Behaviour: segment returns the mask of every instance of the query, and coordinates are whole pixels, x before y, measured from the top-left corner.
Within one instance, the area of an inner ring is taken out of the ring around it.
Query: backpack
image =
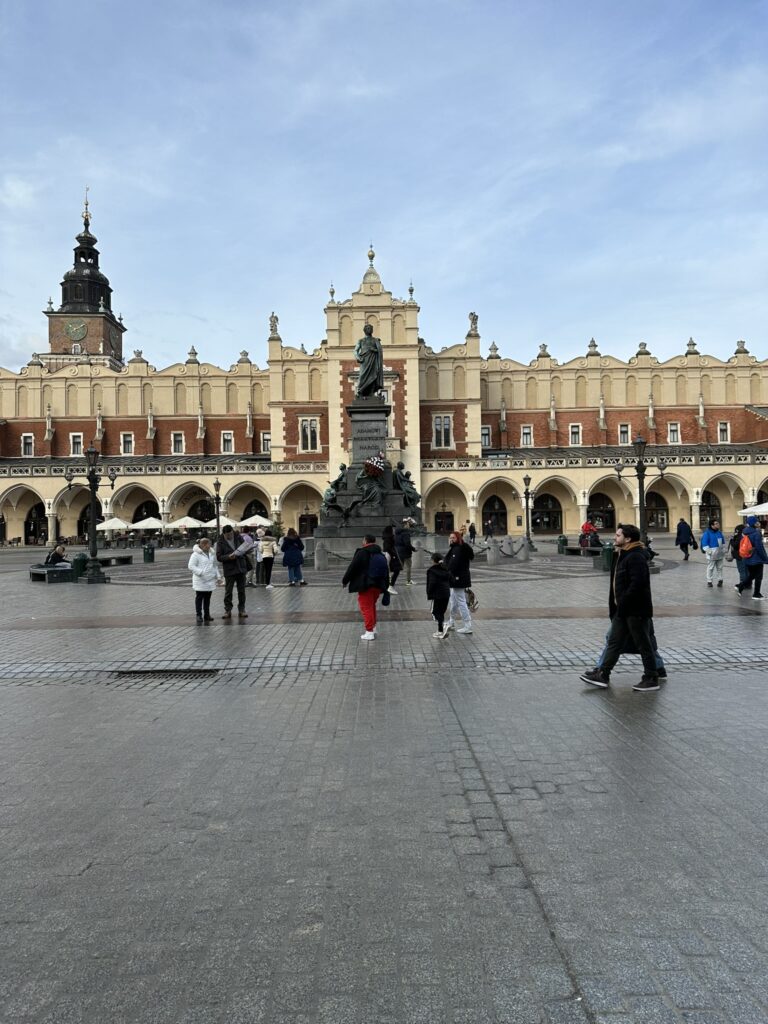
[[[388,564],[385,556],[379,552],[371,554],[368,565],[367,574],[367,585],[386,589],[388,577]]]
[[[748,559],[754,553],[754,546],[748,535],[744,532],[739,544],[739,558],[744,559]]]

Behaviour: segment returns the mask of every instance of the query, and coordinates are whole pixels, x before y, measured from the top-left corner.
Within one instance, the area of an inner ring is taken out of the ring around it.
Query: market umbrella
[[[165,527],[166,529],[199,528],[203,527],[203,522],[188,515],[180,518],[180,519],[167,523]]]
[[[148,517],[138,522],[134,523],[129,527],[132,531],[139,530],[155,530],[164,529],[165,524],[160,520],[154,517]]]
[[[260,515],[256,514],[236,524],[239,526],[245,526],[268,527],[272,525],[272,521]]]
[[[737,514],[743,516],[747,516],[751,515],[762,516],[768,515],[768,503],[761,503],[761,504],[740,510]]]
[[[114,517],[96,525],[96,529],[99,531],[126,530],[131,528],[132,525],[119,518]]]
[[[234,527],[238,525],[235,521],[224,515],[219,516],[219,525],[222,527],[228,525]],[[217,522],[215,518],[202,524],[202,527],[206,529],[215,529],[217,526]]]

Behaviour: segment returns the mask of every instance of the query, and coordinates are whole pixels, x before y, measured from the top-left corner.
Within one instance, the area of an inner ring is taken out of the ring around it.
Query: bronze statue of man
[[[359,377],[355,394],[357,398],[363,398],[374,395],[383,390],[383,352],[380,339],[373,337],[373,326],[367,323],[364,328],[364,336],[356,343],[354,351],[355,357],[360,365]]]

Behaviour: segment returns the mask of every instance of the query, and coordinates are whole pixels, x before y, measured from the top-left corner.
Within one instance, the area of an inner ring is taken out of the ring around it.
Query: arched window
[[[227,413],[239,413],[239,408],[238,389],[236,384],[230,383],[227,387]]]
[[[66,414],[69,416],[73,416],[78,414],[78,389],[76,385],[72,384],[67,386],[66,391]]]
[[[635,375],[628,375],[626,379],[626,402],[627,406],[633,406],[637,405],[637,381]]]
[[[454,390],[454,399],[462,399],[466,398],[465,379],[465,372],[463,366],[457,366],[454,370],[453,378]]]
[[[215,506],[213,500],[209,498],[200,498],[191,506],[187,515],[204,523],[212,521],[215,517]]]
[[[119,415],[125,415],[128,411],[128,387],[124,384],[119,384],[116,390],[116,413]]]
[[[656,405],[660,404],[662,400],[662,377],[659,375],[653,375],[651,383],[651,393],[653,397],[653,400]]]
[[[511,377],[504,377],[502,381],[502,395],[506,408],[510,411],[513,407],[513,385]]]
[[[580,375],[576,378],[575,393],[575,403],[576,407],[585,407],[587,404],[587,379],[584,375]]]
[[[175,385],[175,410],[177,414],[184,414],[187,410],[186,387],[182,382]]]
[[[496,494],[492,495],[484,502],[482,510],[482,518],[483,530],[485,535],[501,536],[506,536],[508,531],[507,509],[505,504]],[[489,523],[491,530],[490,535],[488,532]]]
[[[212,412],[212,405],[211,386],[207,382],[201,385],[200,396],[200,401],[204,413],[209,414]]]
[[[252,399],[251,397],[253,412],[256,413],[262,413],[264,410],[264,391],[261,384],[257,383],[252,386]]]
[[[721,521],[722,517],[720,501],[716,494],[708,490],[702,491],[699,515],[699,528],[702,530],[708,528],[710,518],[716,518]]]
[[[25,544],[33,544],[42,543],[42,538],[47,536],[47,523],[44,502],[38,502],[33,505],[25,518],[24,531],[24,540]]]
[[[320,370],[314,367],[309,374],[309,401],[321,401],[321,377]]]
[[[598,530],[615,530],[616,523],[615,508],[611,499],[604,492],[596,492],[590,496],[588,507],[587,516]]]
[[[562,533],[562,508],[559,500],[549,493],[544,493],[535,496],[531,516],[531,526],[534,531],[540,533]]]
[[[433,366],[429,366],[426,370],[426,399],[435,399],[439,398],[439,380],[437,367]]]
[[[395,315],[393,318],[393,340],[395,345],[404,345],[406,338],[405,321],[402,315]]]
[[[650,530],[667,532],[669,528],[669,514],[667,502],[662,495],[655,491],[648,491],[645,496],[646,528]]]
[[[489,388],[487,380],[485,378],[481,378],[480,388],[481,394],[481,406],[484,410],[489,408]]]
[[[606,406],[610,406],[612,403],[612,378],[608,375],[604,375],[601,380],[601,392]]]
[[[750,377],[750,403],[754,404],[761,402],[761,383],[759,374],[754,373]]]
[[[561,379],[558,377],[553,377],[551,383],[551,395],[554,399],[557,408],[560,408],[562,404],[562,390]]]
[[[340,330],[341,344],[344,346],[349,346],[353,345],[353,329],[351,316],[342,316],[340,319]]]
[[[288,369],[284,371],[283,378],[283,397],[284,401],[295,401],[295,375],[293,370]]]
[[[725,381],[725,399],[727,404],[736,404],[736,395],[737,391],[736,384],[736,377],[732,374],[727,374]]]
[[[701,394],[706,404],[710,404],[712,400],[711,377],[707,374],[701,375]]]
[[[148,413],[153,402],[153,398],[152,385],[148,384],[144,384],[142,390],[143,412],[145,415]]]
[[[526,409],[533,409],[537,408],[537,382],[535,377],[531,376],[526,381]],[[510,401],[507,407],[511,407],[511,380],[505,377],[505,382],[509,382]]]
[[[267,519],[271,518],[265,505],[260,499],[252,499],[245,507],[242,516],[243,521],[255,515],[259,515]]]
[[[687,403],[687,383],[685,375],[678,375],[676,379],[676,401],[678,405],[683,405]]]

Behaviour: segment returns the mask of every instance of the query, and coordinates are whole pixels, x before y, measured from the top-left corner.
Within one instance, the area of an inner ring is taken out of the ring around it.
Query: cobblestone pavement
[[[29,584],[17,555],[0,561],[5,596],[0,661],[0,1014],[3,1024],[433,1024],[608,1024],[752,1024],[768,1022],[767,817],[768,721],[764,608],[730,589],[707,591],[701,560],[682,565],[668,549],[664,571],[654,578],[657,632],[671,677],[658,694],[636,694],[637,658],[618,666],[610,692],[585,689],[577,671],[593,662],[606,628],[607,575],[543,551],[527,565],[478,566],[473,578],[481,606],[472,636],[433,640],[420,572],[381,615],[379,640],[363,645],[354,600],[340,588],[337,573],[309,574],[309,587],[248,590],[248,622],[195,625],[183,554],[117,571],[109,587]]]

